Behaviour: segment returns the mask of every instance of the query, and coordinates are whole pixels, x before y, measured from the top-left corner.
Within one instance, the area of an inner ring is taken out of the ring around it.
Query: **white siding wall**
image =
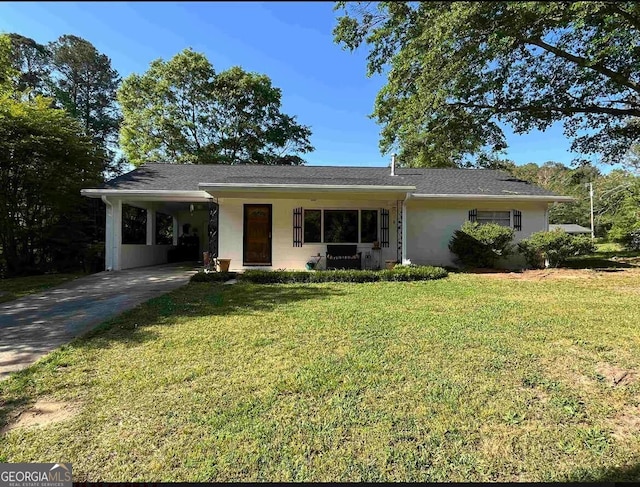
[[[454,265],[454,256],[448,249],[448,244],[454,231],[460,228],[463,223],[468,220],[468,213],[470,209],[487,210],[520,210],[522,214],[522,230],[515,232],[515,243],[535,232],[547,229],[547,203],[519,202],[443,201],[408,200],[407,239],[407,256],[413,264],[432,265]],[[514,267],[519,266],[524,263],[519,256],[514,256],[504,263],[504,267]]]
[[[325,257],[327,244],[305,244],[301,247],[293,247],[293,209],[299,207],[306,209],[376,209],[385,208],[389,210],[389,247],[381,249],[380,262],[397,259],[397,204],[398,200],[372,200],[324,199],[310,200],[268,197],[247,199],[237,198],[220,198],[219,231],[219,257],[231,259],[231,270],[243,269],[243,204],[272,204],[272,266],[265,269],[303,269],[309,258],[319,253]],[[530,202],[432,201],[411,199],[407,203],[407,257],[415,264],[454,265],[454,256],[448,251],[448,244],[453,232],[467,220],[469,209],[488,210],[521,210],[523,231],[516,231],[516,242],[534,232],[547,229],[547,204]],[[120,269],[165,263],[167,260],[167,252],[171,245],[121,245]],[[182,234],[182,224],[188,222],[199,231],[202,252],[208,249],[207,238],[208,211],[204,210],[195,210],[192,215],[189,211],[181,211],[174,215],[178,221],[179,234]],[[513,257],[504,265],[517,266],[522,264],[522,260]],[[372,244],[358,244],[358,250],[363,252],[363,262],[365,252],[371,248]],[[320,269],[327,263],[324,258],[320,262]],[[119,238],[119,232],[112,232],[114,237]]]
[[[306,209],[346,209],[350,208],[371,209],[389,208],[389,247],[381,250],[381,265],[384,266],[384,260],[395,260],[397,256],[396,201],[382,200],[334,200],[320,199],[316,201],[295,199],[251,199],[225,198],[219,200],[220,206],[219,227],[219,257],[231,259],[230,269],[242,269],[243,255],[243,204],[272,204],[272,266],[259,268],[274,269],[303,269],[310,257],[319,253],[325,257],[327,244],[306,243],[301,247],[293,247],[293,209],[299,207]],[[372,248],[372,244],[358,244],[358,250],[363,252],[363,264],[365,251]],[[318,267],[323,267],[327,261],[323,257]]]

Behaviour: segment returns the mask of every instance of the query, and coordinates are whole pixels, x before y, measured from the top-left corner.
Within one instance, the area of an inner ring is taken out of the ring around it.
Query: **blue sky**
[[[382,156],[378,148],[379,126],[369,118],[377,92],[385,84],[382,76],[366,78],[366,52],[363,48],[352,54],[333,43],[332,30],[336,22],[332,2],[157,2],[18,3],[0,2],[0,32],[17,32],[44,44],[64,34],[73,34],[87,39],[112,59],[113,66],[124,77],[133,72],[144,72],[152,60],[159,58],[167,59],[187,47],[205,53],[218,72],[238,64],[247,70],[267,74],[283,93],[283,110],[290,115],[296,115],[300,123],[311,126],[315,151],[305,157],[310,165],[353,165],[376,166],[388,165],[389,156]],[[569,163],[573,156],[569,151],[570,141],[563,136],[561,127],[555,126],[547,131],[518,136],[506,131],[509,148],[506,155],[519,164],[552,160]]]

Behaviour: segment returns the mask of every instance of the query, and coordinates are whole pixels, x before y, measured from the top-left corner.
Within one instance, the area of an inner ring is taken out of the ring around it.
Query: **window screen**
[[[476,221],[481,224],[486,223],[495,223],[503,226],[510,227],[511,223],[510,218],[510,211],[484,211],[478,210],[477,213]]]
[[[325,242],[330,243],[358,243],[358,210],[325,210],[324,215],[324,232]]]

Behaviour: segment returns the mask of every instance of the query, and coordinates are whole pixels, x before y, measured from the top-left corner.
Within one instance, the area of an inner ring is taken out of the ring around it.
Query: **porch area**
[[[335,195],[292,195],[286,198],[281,195],[233,197],[217,194],[219,206],[218,259],[230,259],[230,271],[253,269],[273,270],[280,269],[292,270],[341,268],[360,269],[383,269],[387,260],[395,262],[402,261],[402,200],[374,197],[358,198],[356,194],[349,199]]]
[[[215,220],[217,206],[210,196],[205,194],[185,196],[179,198],[161,197],[102,198],[106,206],[105,270],[119,270],[177,262],[202,262],[204,251],[216,251],[210,245],[210,221]]]

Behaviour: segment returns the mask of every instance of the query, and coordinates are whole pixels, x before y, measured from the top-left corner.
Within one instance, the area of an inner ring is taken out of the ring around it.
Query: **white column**
[[[113,207],[111,203],[107,198],[103,196],[102,199],[105,204],[106,213],[105,224],[105,269],[110,271],[113,267]]]
[[[112,250],[111,265],[111,270],[121,270],[122,240],[122,201],[116,200],[111,202],[112,206],[112,227],[111,231],[112,237],[110,241],[110,245]]]
[[[146,221],[146,245],[155,245],[156,241],[156,211],[151,207],[146,209],[147,218]]]

